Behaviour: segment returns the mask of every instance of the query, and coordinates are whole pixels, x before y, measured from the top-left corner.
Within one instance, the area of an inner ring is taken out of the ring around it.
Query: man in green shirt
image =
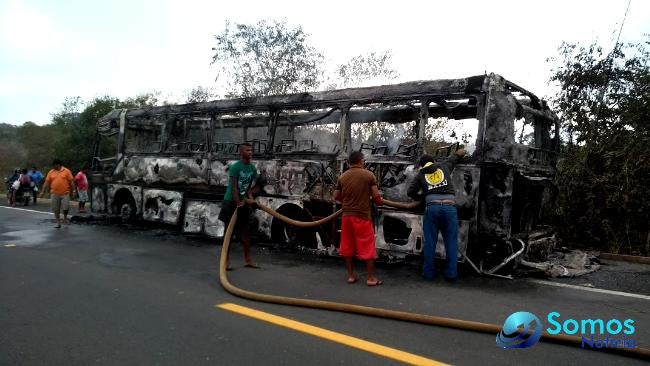
[[[240,160],[231,165],[228,170],[229,174],[229,182],[219,216],[219,220],[223,221],[227,227],[233,214],[237,210],[238,216],[236,228],[243,246],[245,263],[245,267],[252,268],[259,268],[252,260],[250,254],[250,233],[249,228],[250,208],[244,203],[247,196],[252,199],[252,190],[258,175],[255,165],[251,163],[252,157],[252,145],[248,143],[243,143],[239,145]],[[227,270],[231,269],[229,264]]]

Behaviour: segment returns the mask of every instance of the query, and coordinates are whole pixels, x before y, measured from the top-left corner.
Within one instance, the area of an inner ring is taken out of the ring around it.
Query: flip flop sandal
[[[348,278],[347,281],[348,284],[352,284],[356,283],[358,279],[356,278]]]
[[[246,264],[243,266],[247,268],[260,269],[261,267],[255,264]]]
[[[368,282],[368,281],[366,282],[367,286],[371,287],[378,286],[383,284],[383,281],[379,280],[375,281],[377,282]]]

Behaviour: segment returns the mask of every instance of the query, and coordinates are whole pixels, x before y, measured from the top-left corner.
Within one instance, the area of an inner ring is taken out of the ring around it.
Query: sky
[[[393,66],[401,76],[395,82],[417,80],[458,78],[495,72],[542,97],[550,95],[554,90],[548,85],[550,66],[545,59],[557,55],[557,48],[562,41],[588,43],[598,41],[607,50],[613,48],[629,0],[589,1],[578,0],[516,1],[422,1],[400,2],[379,0],[371,1],[266,1],[120,0],[106,1],[84,0],[0,0],[0,123],[20,124],[29,120],[40,125],[51,123],[51,114],[59,111],[66,97],[79,96],[86,100],[105,95],[125,98],[152,91],[160,91],[162,100],[179,101],[185,92],[197,86],[213,87],[218,70],[211,62],[215,36],[223,30],[225,21],[250,24],[262,19],[286,19],[290,25],[301,25],[309,35],[308,41],[325,55],[327,65],[336,65],[362,53],[391,49],[393,55]],[[650,0],[632,0],[621,35],[622,42],[640,42],[650,31]]]

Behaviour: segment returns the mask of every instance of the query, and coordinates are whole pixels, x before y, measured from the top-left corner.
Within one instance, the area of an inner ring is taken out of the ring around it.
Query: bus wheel
[[[284,223],[280,220],[274,218],[271,226],[272,240],[288,246],[295,247],[317,248],[316,232],[312,229],[302,229]],[[304,210],[298,206],[293,204],[287,204],[280,207],[277,212],[292,219],[300,221],[312,221],[312,217]]]
[[[115,212],[123,223],[127,223],[135,221],[136,215],[137,210],[135,201],[131,194],[123,194],[118,197],[114,205],[115,209],[114,213]]]

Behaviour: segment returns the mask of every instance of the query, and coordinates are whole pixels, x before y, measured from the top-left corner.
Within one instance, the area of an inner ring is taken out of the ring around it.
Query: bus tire
[[[126,190],[120,190],[116,195],[113,206],[113,212],[117,214],[122,223],[130,223],[135,221],[137,212],[137,209],[135,200],[130,192]]]
[[[271,228],[272,240],[281,244],[292,247],[303,247],[313,249],[317,248],[316,231],[313,229],[302,229],[286,224],[279,219],[273,218]],[[286,204],[278,208],[277,212],[292,219],[300,221],[312,221],[313,219],[310,214],[300,207],[294,204]]]

